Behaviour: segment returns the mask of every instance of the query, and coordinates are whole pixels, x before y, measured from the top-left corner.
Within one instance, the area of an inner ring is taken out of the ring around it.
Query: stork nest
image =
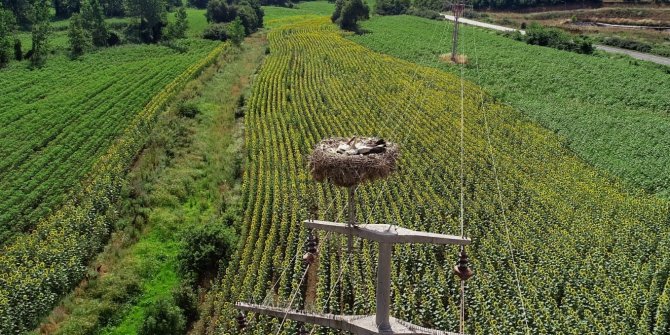
[[[309,159],[310,172],[314,179],[320,182],[329,180],[337,186],[350,187],[366,181],[371,181],[388,177],[396,168],[396,162],[399,155],[397,144],[387,142],[379,138],[355,138],[333,138],[325,139],[317,144]]]

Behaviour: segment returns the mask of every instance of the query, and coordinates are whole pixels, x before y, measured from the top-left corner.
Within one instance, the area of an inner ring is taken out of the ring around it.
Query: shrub
[[[189,324],[197,320],[199,316],[198,307],[198,302],[197,295],[194,291],[193,288],[187,285],[181,285],[173,291],[173,298],[177,306],[181,309],[184,316],[187,324]]]
[[[234,21],[226,25],[226,31],[228,36],[236,45],[240,45],[244,39],[245,35],[245,28],[239,16]]]
[[[141,335],[180,335],[185,332],[186,322],[184,317],[180,308],[174,305],[173,301],[166,299],[161,299],[148,309],[143,323],[138,333]]]
[[[200,226],[190,230],[183,238],[183,243],[187,245],[178,256],[179,267],[182,275],[188,280],[193,280],[196,284],[209,275],[215,275],[218,271],[219,267],[227,262],[232,251],[235,240],[235,234],[231,229],[220,223],[215,223]]]
[[[14,56],[15,60],[19,61],[23,60],[22,44],[21,43],[20,39],[15,39],[14,44]]]
[[[591,41],[587,37],[579,35],[575,36],[565,32],[557,28],[544,27],[537,24],[531,24],[526,31],[526,35],[521,35],[517,33],[504,34],[518,40],[519,38],[529,44],[550,47],[562,50],[585,54],[592,54],[594,49]]]
[[[227,41],[228,37],[226,26],[226,24],[220,23],[214,23],[216,24],[211,24],[207,27],[203,33],[203,38],[211,40]]]
[[[199,106],[198,108],[197,104],[191,101],[186,101],[188,102],[183,102],[179,104],[178,111],[178,115],[184,117],[189,118],[193,118],[200,113]]]
[[[110,46],[115,46],[121,44],[122,40],[121,39],[121,34],[115,31],[110,31],[108,32],[107,45]]]
[[[618,37],[606,37],[601,40],[603,44],[616,47],[643,52],[649,52],[653,49],[651,45],[633,40],[626,39]]]

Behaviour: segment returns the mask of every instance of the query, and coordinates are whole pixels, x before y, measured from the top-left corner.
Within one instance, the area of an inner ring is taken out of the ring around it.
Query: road
[[[601,45],[595,45],[596,49],[611,53],[625,54],[631,57],[641,60],[648,61],[663,65],[670,66],[670,58],[640,52],[624,49],[609,46]]]
[[[624,49],[602,45],[594,44],[596,49],[610,53],[624,54],[636,59],[647,61],[663,65],[670,66],[670,58]],[[504,32],[517,31],[517,29],[487,23],[463,18],[459,18],[459,22],[468,25],[480,27]],[[441,14],[447,20],[454,21],[455,19],[453,15]],[[526,31],[519,30],[524,36]]]

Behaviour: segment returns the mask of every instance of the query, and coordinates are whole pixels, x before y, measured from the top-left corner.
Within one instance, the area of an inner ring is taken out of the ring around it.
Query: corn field
[[[670,268],[669,211],[666,203],[643,194],[626,191],[618,181],[580,161],[555,134],[534,124],[515,110],[492,99],[479,88],[457,76],[373,52],[344,38],[326,19],[315,19],[274,29],[269,34],[270,52],[255,82],[245,118],[246,168],[243,183],[245,217],[238,250],[209,297],[210,303],[199,334],[235,334],[234,301],[265,302],[285,307],[297,291],[305,266],[302,262],[307,231],[300,223],[308,217],[307,208],[316,202],[319,219],[345,221],[346,190],[311,181],[306,160],[315,143],[328,136],[378,136],[401,145],[400,169],[391,179],[361,186],[357,192],[357,219],[359,223],[383,223],[441,233],[459,234],[459,176],[461,89],[463,84],[464,134],[465,219],[467,235],[475,241],[468,249],[475,275],[467,284],[467,334],[668,334],[670,330]],[[416,245],[395,247],[392,290],[392,315],[420,325],[450,331],[458,330],[459,284],[450,273],[458,252],[457,248]],[[374,314],[376,244],[356,241],[356,252],[345,253],[346,237],[321,234],[316,310],[338,314]],[[280,329],[281,320],[250,316],[249,334],[295,334],[296,325],[289,321]],[[298,294],[291,308],[302,308],[302,296]],[[327,334],[329,330],[319,329],[314,333]]]

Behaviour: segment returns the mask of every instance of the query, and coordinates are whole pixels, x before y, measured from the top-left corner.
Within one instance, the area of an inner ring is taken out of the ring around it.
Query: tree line
[[[11,60],[29,60],[32,67],[41,67],[45,62],[50,50],[49,41],[55,32],[51,21],[70,19],[67,34],[69,42],[68,48],[71,58],[77,58],[89,50],[117,45],[123,42],[132,43],[158,43],[186,37],[188,26],[188,14],[181,0],[0,0],[0,68],[7,66]],[[219,40],[230,40],[239,44],[245,36],[254,32],[262,26],[264,13],[258,0],[188,0],[188,5],[197,8],[207,9],[206,17],[211,24],[202,37]],[[31,32],[32,47],[25,54],[18,33]],[[110,17],[128,17],[129,22],[110,27],[104,20]],[[176,11],[174,21],[168,22],[166,13]]]

